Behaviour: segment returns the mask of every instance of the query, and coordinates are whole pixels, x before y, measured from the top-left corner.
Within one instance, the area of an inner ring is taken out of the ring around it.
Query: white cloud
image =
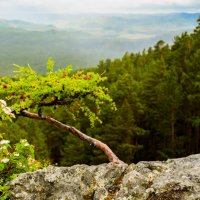
[[[160,13],[167,12],[200,12],[200,0],[55,0],[36,0],[32,1],[22,0],[0,0],[0,18],[3,18],[3,16],[12,16],[16,15],[16,17],[21,16],[28,16],[28,14],[31,15],[31,13],[75,13],[79,12],[84,13],[119,13],[117,12],[124,13],[128,12],[133,13],[147,13],[162,12]]]
[[[153,8],[164,8],[168,9],[173,8],[178,10],[180,6],[181,7],[190,7],[194,6],[196,9],[196,5],[200,5],[198,2],[200,0],[165,0],[161,1],[157,0],[75,0],[60,0],[54,1],[56,0],[36,0],[32,1],[22,0],[17,0],[18,4],[21,5],[26,5],[31,7],[31,6],[39,9],[43,8],[45,10],[51,12],[121,12],[119,11],[124,12],[127,10],[131,11],[130,10],[131,7],[133,12],[136,11],[133,9],[138,9],[138,12],[144,10],[148,10],[149,7],[153,12]]]

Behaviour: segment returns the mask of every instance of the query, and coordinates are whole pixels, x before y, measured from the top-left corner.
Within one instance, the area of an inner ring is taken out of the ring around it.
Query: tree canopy
[[[51,114],[53,114],[58,106],[63,106],[75,120],[77,116],[81,111],[89,120],[92,127],[96,121],[101,122],[100,118],[98,117],[101,111],[101,106],[106,103],[110,105],[112,109],[115,109],[115,105],[107,92],[107,89],[100,84],[106,79],[100,76],[99,74],[90,72],[83,74],[83,70],[72,74],[72,70],[70,66],[55,72],[53,71],[54,63],[53,59],[49,59],[47,65],[48,73],[45,75],[38,75],[30,66],[24,67],[16,65],[18,74],[14,77],[10,78],[6,77],[1,78],[1,85],[0,94],[8,101],[1,100],[1,115],[3,120],[15,118],[19,115],[39,120],[46,121],[55,126],[71,132],[71,133],[101,149],[108,157],[109,160],[115,162],[121,162],[114,154],[108,146],[101,142],[86,135],[75,128],[64,124],[47,115],[46,117],[45,113],[50,113],[48,108],[51,108]],[[8,102],[10,107],[6,106]]]

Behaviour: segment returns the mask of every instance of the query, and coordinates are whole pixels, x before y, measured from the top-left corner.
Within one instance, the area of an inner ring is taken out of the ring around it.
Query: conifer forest
[[[126,163],[135,163],[142,160],[163,160],[200,153],[200,17],[195,29],[190,33],[185,32],[175,37],[173,43],[169,45],[162,40],[158,41],[155,45],[138,53],[126,52],[121,58],[101,60],[96,67],[77,70],[72,71],[70,66],[65,69],[56,70],[52,69],[56,63],[50,58],[47,65],[47,74],[37,74],[30,66],[24,67],[16,66],[17,73],[13,77],[1,76],[0,81],[0,99],[4,99],[14,112],[15,116],[12,120],[4,121],[7,116],[2,116],[0,131],[13,144],[24,138],[34,146],[37,160],[47,160],[51,163],[66,166],[77,164],[96,164],[108,162],[107,156],[102,151],[91,144],[76,137],[68,131],[52,126],[44,120],[35,120],[22,116],[23,109],[30,109],[39,115],[51,116],[63,123],[75,127],[87,135],[108,145],[117,156]]]

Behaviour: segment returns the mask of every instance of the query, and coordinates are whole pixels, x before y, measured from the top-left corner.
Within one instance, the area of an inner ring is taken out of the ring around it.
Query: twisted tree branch
[[[46,121],[52,125],[53,125],[59,128],[66,130],[70,132],[74,135],[80,138],[81,140],[86,141],[98,148],[102,151],[103,151],[106,156],[107,156],[109,161],[111,162],[120,163],[125,163],[119,159],[107,145],[102,142],[87,135],[83,133],[74,127],[70,126],[64,124],[59,121],[55,120],[55,119],[48,116],[40,116],[37,114],[29,112],[25,110],[22,110],[21,113],[21,115],[26,117],[39,120],[43,120]]]

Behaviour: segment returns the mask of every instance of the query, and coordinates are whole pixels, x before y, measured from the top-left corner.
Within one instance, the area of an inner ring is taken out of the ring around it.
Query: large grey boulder
[[[127,164],[116,164],[112,163],[95,166],[77,165],[70,167],[56,167],[50,166],[44,169],[31,173],[20,174],[19,177],[12,182],[12,199],[23,200],[103,200],[177,200],[200,200],[200,154],[196,155],[193,155],[183,158],[169,160],[165,162],[156,161],[154,162],[140,162],[137,164],[125,165]]]

